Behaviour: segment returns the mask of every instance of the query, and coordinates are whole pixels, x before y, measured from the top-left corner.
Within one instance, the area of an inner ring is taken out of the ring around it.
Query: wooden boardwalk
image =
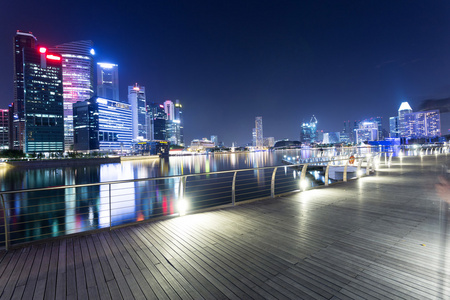
[[[440,202],[434,187],[442,164],[447,162],[447,156],[438,157],[431,156],[422,158],[405,158],[402,165],[396,163],[391,169],[382,169],[374,175],[345,183],[280,197],[202,213],[82,236],[48,242],[0,253],[0,299],[7,299],[434,299],[450,299],[450,227],[445,233],[440,218]]]

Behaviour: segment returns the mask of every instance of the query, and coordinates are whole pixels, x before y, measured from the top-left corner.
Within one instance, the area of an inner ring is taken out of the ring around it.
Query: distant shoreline
[[[96,158],[83,158],[61,159],[30,160],[12,161],[6,161],[4,165],[16,168],[27,168],[31,169],[36,168],[44,168],[65,167],[78,166],[93,165],[97,165],[115,163],[120,163],[123,161],[129,161],[160,158],[158,156],[126,156],[122,157],[118,157]]]

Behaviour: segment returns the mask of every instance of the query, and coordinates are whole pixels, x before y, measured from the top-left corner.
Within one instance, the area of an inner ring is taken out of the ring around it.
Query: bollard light
[[[357,172],[357,176],[360,177],[363,175],[363,171],[362,170],[358,170]]]
[[[300,186],[301,190],[304,190],[302,191],[306,190],[306,189],[308,185],[308,183],[306,179],[304,179],[300,181]]]

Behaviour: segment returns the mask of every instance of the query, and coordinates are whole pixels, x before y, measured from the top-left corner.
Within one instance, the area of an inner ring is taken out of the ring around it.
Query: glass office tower
[[[133,120],[132,118],[133,126],[133,141],[140,141],[148,139],[147,134],[147,119],[146,121],[147,111],[146,102],[145,87],[137,85],[133,86],[128,86],[128,102],[132,108],[132,112]]]
[[[64,109],[64,125],[65,147],[65,151],[73,149],[74,138],[73,135],[73,104],[79,101],[83,101],[92,98],[94,95],[94,81],[93,42],[89,40],[81,40],[83,41],[78,41],[61,44],[49,50],[61,55],[63,59],[62,63],[63,73],[63,87]]]
[[[78,102],[74,104],[74,149],[83,151],[98,150],[102,152],[127,152],[131,151],[132,139],[132,111],[130,105],[109,99],[98,97],[93,98],[82,102]]]
[[[24,152],[29,153],[52,152],[64,152],[63,94],[62,75],[62,57],[58,55],[50,53],[43,46],[37,49],[29,48],[23,48],[23,65],[24,93],[25,143]]]
[[[36,49],[37,39],[31,32],[18,31],[14,37],[13,45],[14,61],[14,101],[12,106],[13,110],[13,114],[10,115],[12,125],[11,129],[10,149],[24,150],[25,134],[24,136],[25,126],[24,103],[24,73],[23,51],[25,48]]]
[[[119,85],[118,68],[118,64],[104,63],[97,63],[97,96],[100,97],[114,100],[119,102]]]

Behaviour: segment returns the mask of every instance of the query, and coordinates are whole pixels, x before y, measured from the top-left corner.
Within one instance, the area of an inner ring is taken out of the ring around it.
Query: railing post
[[[306,190],[306,180],[305,182],[307,168],[308,166],[308,164],[304,164],[302,170],[300,180],[301,189],[304,190]]]
[[[274,198],[275,196],[275,182],[276,172],[278,167],[275,167],[273,173],[272,172],[271,187],[271,198]]]
[[[9,235],[7,217],[7,210],[3,194],[1,194],[1,201],[3,209],[3,213],[5,232],[5,250],[8,251],[9,247]]]
[[[329,182],[328,178],[329,180],[329,173],[330,163],[329,161],[326,167],[325,176],[325,186],[328,186],[329,185],[328,180]]]
[[[109,205],[110,221],[110,225],[109,227],[111,232],[112,224],[112,197],[111,188],[111,184],[109,184]]]
[[[343,182],[347,182],[347,175],[348,163],[348,159],[345,164],[343,175]]]
[[[179,186],[179,192],[178,199],[180,200],[184,197],[186,184],[186,176],[182,176],[180,177]]]
[[[235,187],[236,181],[237,171],[235,171],[233,176],[232,187],[232,204],[234,207],[235,203]]]

